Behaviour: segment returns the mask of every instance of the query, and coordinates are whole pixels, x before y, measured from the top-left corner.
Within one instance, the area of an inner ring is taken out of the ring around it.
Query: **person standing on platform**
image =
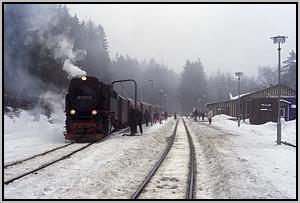
[[[143,114],[141,110],[137,109],[136,112],[137,124],[139,127],[140,133],[143,134],[142,123],[143,125]]]
[[[209,123],[210,125],[212,122],[213,113],[211,109],[209,109],[207,115]]]
[[[134,135],[136,132],[136,112],[134,108],[132,107],[134,106],[130,106],[129,112],[128,115],[128,122],[130,129],[130,135]]]
[[[144,114],[144,117],[145,121],[147,127],[149,122],[151,118],[151,117],[147,109]]]

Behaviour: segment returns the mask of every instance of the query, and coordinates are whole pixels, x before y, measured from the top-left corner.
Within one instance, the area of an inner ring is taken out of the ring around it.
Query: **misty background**
[[[282,83],[296,90],[296,34],[296,5],[247,5],[230,5],[228,10],[220,5],[74,5],[36,4],[4,4],[4,105],[19,108],[32,108],[37,105],[41,106],[51,114],[44,95],[50,92],[54,95],[66,95],[69,81],[72,77],[85,74],[96,77],[101,81],[109,83],[115,80],[132,78],[138,81],[138,99],[144,101],[160,105],[170,111],[190,112],[194,106],[216,101],[229,99],[230,95],[237,96],[237,79],[233,73],[237,71],[244,72],[241,81],[241,93],[250,92],[277,84],[277,48],[269,38],[279,34],[288,35],[287,43],[282,46],[283,50],[282,58],[284,69],[282,76]],[[133,86],[124,83],[115,87],[119,94],[133,98]],[[193,23],[195,19],[201,24],[200,30],[185,30],[183,25],[189,25],[195,27]],[[124,6],[134,10],[134,15],[125,15]],[[190,9],[190,6],[206,8],[201,10]],[[264,30],[266,35],[261,35],[257,30]],[[273,17],[280,14],[278,18],[270,20],[271,13]],[[209,16],[199,18],[198,13]],[[145,16],[152,19],[150,25]],[[152,30],[144,29],[146,24]],[[102,16],[103,24],[100,19],[96,15]],[[199,33],[206,33],[206,38]],[[261,43],[254,43],[258,38]],[[249,17],[255,20],[249,22]],[[245,13],[245,9],[252,14]],[[240,34],[234,31],[241,30]],[[239,22],[235,16],[239,16]]]

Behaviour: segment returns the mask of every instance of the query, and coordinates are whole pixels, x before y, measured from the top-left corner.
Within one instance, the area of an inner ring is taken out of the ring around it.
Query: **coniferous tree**
[[[202,101],[202,100],[207,94],[207,87],[206,76],[204,70],[204,68],[199,59],[198,58],[195,62],[191,62],[187,60],[182,73],[181,72],[181,77],[179,87],[179,100],[182,108],[184,112],[191,112],[193,107],[197,107],[197,102],[201,97],[201,102],[202,104],[206,101]]]
[[[282,83],[296,90],[296,74],[297,76],[296,69],[296,54],[294,50],[292,50],[289,54],[287,60],[283,61],[283,65],[285,72],[284,70],[281,79],[282,77]]]

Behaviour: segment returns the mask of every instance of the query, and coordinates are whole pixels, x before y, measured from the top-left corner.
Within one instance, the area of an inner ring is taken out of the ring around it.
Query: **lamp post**
[[[238,78],[238,127],[240,127],[240,78],[243,73],[241,72],[236,72],[235,74]]]
[[[170,96],[169,98],[168,94],[166,98],[166,103],[164,104],[166,104],[165,108],[168,113],[167,108],[167,103],[169,103]]]
[[[153,94],[154,82],[156,80],[149,80],[149,81],[151,84],[152,89],[151,90],[150,99],[152,104],[154,104],[153,101],[153,97],[152,99]]]
[[[196,101],[198,105],[197,104],[198,108],[198,110],[200,113],[201,103],[202,98],[198,98],[198,100]]]
[[[281,100],[280,83],[281,83],[280,76],[281,72],[280,67],[281,64],[280,59],[280,51],[281,49],[280,44],[283,43],[281,44],[285,43],[285,38],[286,40],[287,36],[283,36],[277,35],[279,36],[271,37],[271,40],[272,38],[274,44],[278,44],[278,78],[278,108],[277,125],[277,145],[281,145],[281,127],[280,110],[280,98]]]
[[[154,81],[156,80],[149,80],[150,83],[152,88],[151,91],[150,98],[152,105],[154,104],[153,99],[154,84]],[[153,117],[154,109],[151,109],[150,111],[151,123],[151,127],[153,124]]]
[[[205,108],[206,96],[205,94],[202,95],[203,101],[203,105],[201,106],[204,106],[203,113],[205,112]]]
[[[162,88],[158,91],[160,91],[160,113],[162,109],[162,96],[164,92],[164,90]]]
[[[165,112],[166,110],[166,105],[167,97],[168,97],[167,93],[164,93],[164,102]]]
[[[221,100],[221,90],[223,87],[223,85],[218,85],[219,89],[219,103]]]
[[[223,86],[222,85],[218,85],[219,88],[219,102],[221,102],[221,91]],[[221,116],[221,109],[220,106],[218,107],[218,111],[220,116]],[[219,104],[219,105],[221,105]]]

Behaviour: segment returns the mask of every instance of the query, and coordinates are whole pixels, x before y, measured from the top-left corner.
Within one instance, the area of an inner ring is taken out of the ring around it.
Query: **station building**
[[[281,115],[286,121],[296,119],[297,113],[296,105],[297,103],[296,95],[296,91],[284,85],[276,85],[270,87],[253,92],[240,95],[240,113],[241,119],[245,119],[249,118],[250,124],[262,124],[270,121],[277,122],[278,106],[278,98],[279,90],[281,95],[280,106],[280,111]],[[234,97],[233,99],[219,102],[211,103],[206,103],[206,108],[212,110],[214,115],[221,114],[225,114],[234,117],[238,117],[239,100],[238,97]]]

